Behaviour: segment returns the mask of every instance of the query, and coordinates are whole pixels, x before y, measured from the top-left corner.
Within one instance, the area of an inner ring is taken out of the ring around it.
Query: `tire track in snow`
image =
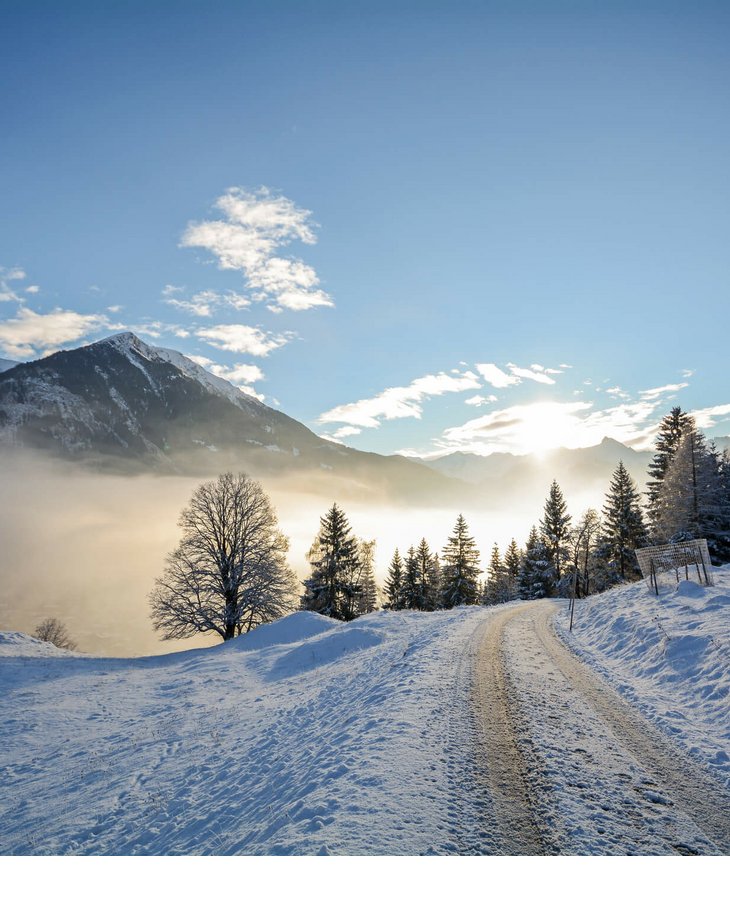
[[[550,623],[557,609],[553,603],[540,603],[515,610],[531,616],[535,633],[544,651],[574,691],[589,703],[608,727],[607,740],[612,735],[640,764],[653,778],[660,792],[645,790],[649,800],[655,803],[667,797],[726,855],[730,850],[730,804],[721,798],[722,792],[717,782],[681,754],[658,730],[594,673],[559,640]],[[679,853],[687,848],[674,847]]]
[[[539,855],[547,851],[530,804],[526,765],[518,738],[519,730],[513,716],[514,705],[504,659],[504,643],[505,628],[510,620],[524,611],[523,607],[510,607],[491,616],[477,633],[481,640],[477,655],[474,690],[478,718],[481,723],[481,754],[487,790],[494,806],[495,826],[499,833],[501,853],[512,855]]]

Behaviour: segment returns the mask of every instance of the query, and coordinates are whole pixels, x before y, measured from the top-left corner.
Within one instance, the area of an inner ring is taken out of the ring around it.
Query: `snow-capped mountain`
[[[252,472],[325,470],[374,486],[382,486],[402,494],[426,488],[437,493],[454,483],[432,471],[425,479],[422,465],[404,459],[361,452],[320,438],[301,423],[247,395],[228,382],[217,377],[177,351],[150,346],[128,331],[77,349],[58,352],[42,359],[16,365],[0,374],[0,448],[32,449],[93,463],[107,469],[168,471],[205,474],[241,466]]]

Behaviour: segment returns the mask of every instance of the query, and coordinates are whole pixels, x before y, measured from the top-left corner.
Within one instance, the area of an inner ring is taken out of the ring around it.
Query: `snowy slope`
[[[567,644],[602,674],[652,721],[681,744],[687,752],[730,788],[730,566],[713,570],[715,586],[705,587],[691,581],[682,581],[676,586],[664,586],[658,597],[642,582],[620,587],[578,603],[573,632],[567,630],[567,611],[561,611],[556,618],[557,629]]]
[[[0,372],[6,371],[18,365],[18,362],[2,358],[0,358]]]
[[[105,659],[62,654],[24,636],[4,635],[0,674],[0,810],[0,853],[109,854],[153,853],[336,854],[469,853],[490,848],[487,801],[478,789],[470,743],[475,737],[470,700],[475,628],[491,611],[473,608],[429,615],[379,612],[345,625],[310,613],[297,613],[223,646],[144,659]]]

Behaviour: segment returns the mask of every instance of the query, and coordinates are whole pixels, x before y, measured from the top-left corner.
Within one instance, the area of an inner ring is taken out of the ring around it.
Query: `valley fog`
[[[134,656],[164,653],[219,643],[218,637],[200,637],[184,641],[161,641],[149,621],[148,595],[163,570],[165,557],[179,542],[178,516],[197,486],[208,478],[194,477],[101,475],[68,464],[32,458],[21,459],[5,458],[0,479],[0,629],[32,632],[41,620],[52,615],[63,621],[82,652],[114,656]],[[552,476],[545,474],[544,489],[529,496],[515,494],[497,508],[489,505],[489,497],[476,492],[472,505],[407,506],[324,472],[295,477],[269,476],[260,479],[277,512],[281,529],[290,541],[289,561],[300,580],[309,574],[306,554],[319,527],[319,519],[335,501],[343,508],[357,537],[376,540],[376,575],[381,588],[395,547],[404,553],[424,536],[433,550],[441,553],[459,512],[463,512],[480,551],[484,568],[495,540],[503,551],[512,536],[522,546],[532,525],[538,522]],[[594,484],[589,491],[564,493],[574,520],[590,505],[600,507],[604,496]]]

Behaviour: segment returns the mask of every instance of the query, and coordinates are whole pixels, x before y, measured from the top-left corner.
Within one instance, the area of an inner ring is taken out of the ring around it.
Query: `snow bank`
[[[56,647],[51,643],[42,641],[21,632],[0,632],[0,657],[78,657],[77,653]]]
[[[713,570],[715,585],[707,587],[688,581],[682,581],[674,588],[663,588],[658,597],[642,582],[616,588],[598,596],[578,601],[573,632],[568,632],[568,611],[558,613],[556,621],[560,634],[571,647],[603,674],[651,719],[676,740],[700,763],[710,768],[721,781],[730,786],[730,566]]]
[[[341,627],[339,622],[316,613],[301,611],[286,616],[272,623],[261,626],[238,638],[229,646],[233,649],[246,651],[257,650],[278,645],[290,644],[320,635],[336,628]]]

